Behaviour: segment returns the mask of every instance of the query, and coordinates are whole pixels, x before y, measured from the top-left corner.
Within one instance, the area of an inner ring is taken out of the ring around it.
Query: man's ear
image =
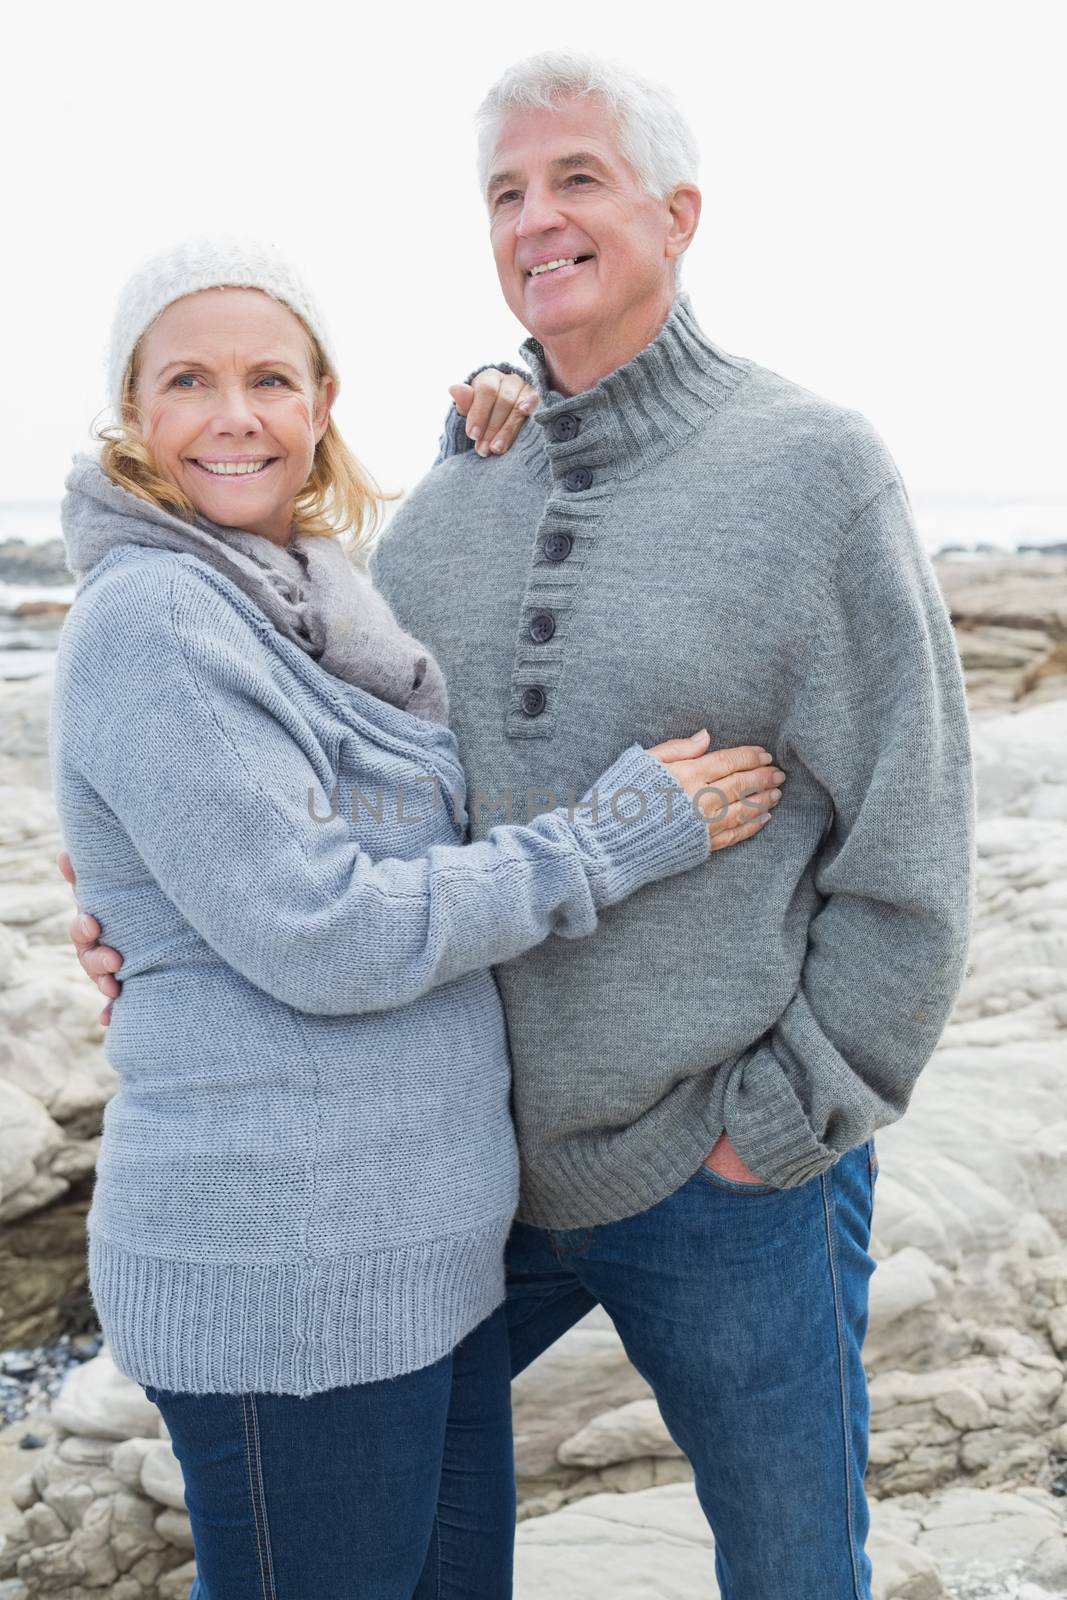
[[[321,439],[327,428],[331,409],[339,390],[339,382],[331,375],[326,373],[319,386],[314,412],[313,425],[316,445]]]
[[[684,184],[677,187],[668,199],[668,207],[670,215],[670,226],[665,243],[665,254],[670,258],[676,258],[687,250],[696,232],[700,220],[702,200],[701,192],[697,186],[692,184]]]

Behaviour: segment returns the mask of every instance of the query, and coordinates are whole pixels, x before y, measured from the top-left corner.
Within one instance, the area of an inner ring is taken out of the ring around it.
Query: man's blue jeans
[[[828,1172],[788,1191],[728,1180],[702,1167],[686,1184],[655,1207],[619,1222],[574,1231],[549,1231],[516,1222],[509,1241],[507,1309],[513,1372],[519,1372],[599,1301],[611,1316],[631,1361],[653,1389],[668,1430],[694,1466],[697,1495],[716,1539],[715,1568],[723,1600],[869,1600],[871,1569],[864,1545],[870,1523],[863,1482],[867,1460],[869,1401],[861,1350],[867,1327],[869,1279],[875,1264],[868,1252],[877,1162],[874,1140],[845,1154]]]
[[[511,1593],[515,1504],[507,1340],[502,1307],[438,1363],[395,1379],[335,1389],[306,1398],[273,1394],[191,1395],[145,1387],[167,1423],[182,1470],[195,1543],[198,1574],[188,1600],[505,1600]]]

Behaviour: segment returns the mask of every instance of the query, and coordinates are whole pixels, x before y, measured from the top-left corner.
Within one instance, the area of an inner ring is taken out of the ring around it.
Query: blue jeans
[[[196,1395],[144,1388],[165,1419],[182,1470],[199,1571],[188,1600],[505,1600],[511,1595],[515,1500],[506,1324],[501,1307],[440,1362],[395,1379],[335,1389],[305,1398],[274,1394]]]
[[[655,1393],[665,1424],[694,1467],[697,1495],[715,1537],[715,1569],[723,1600],[870,1600],[871,1564],[863,1548],[870,1523],[863,1482],[867,1462],[869,1401],[861,1350],[867,1327],[869,1278],[876,1264],[868,1253],[877,1161],[873,1140],[847,1153],[826,1173],[788,1190],[728,1180],[704,1168],[657,1206],[616,1223],[569,1231],[549,1231],[516,1222],[509,1241],[507,1310],[513,1373],[521,1370],[599,1302],[611,1316],[631,1361]]]

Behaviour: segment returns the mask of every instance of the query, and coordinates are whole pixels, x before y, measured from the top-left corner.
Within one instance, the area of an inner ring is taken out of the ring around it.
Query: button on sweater
[[[184,1392],[310,1392],[390,1377],[437,1361],[503,1299],[502,1249],[518,1197],[506,1030],[490,963],[513,958],[548,936],[579,943],[618,899],[710,859],[707,826],[668,769],[631,740],[579,802],[467,843],[466,787],[453,733],[325,672],[226,578],[197,558],[128,544],[115,546],[82,581],[60,637],[49,740],[56,803],[83,904],[124,958],[106,1051],[120,1081],[107,1109],[88,1230],[91,1289],[116,1365],[137,1381]]]
[[[558,1229],[605,1223],[654,1205],[693,1174],[725,1128],[748,1167],[779,1188],[800,1185],[901,1115],[948,1018],[965,971],[974,893],[974,783],[963,675],[947,611],[894,460],[868,420],[709,340],[681,294],[657,337],[632,360],[580,395],[554,394],[537,341],[522,348],[544,399],[506,457],[482,459],[470,451],[454,413],[446,427],[445,458],[418,486],[381,539],[370,568],[403,625],[432,648],[449,683],[451,717],[469,782],[472,835],[492,827],[504,790],[553,804],[595,773],[614,749],[710,728],[713,747],[763,743],[787,774],[780,803],[759,835],[713,855],[702,868],[610,910],[591,939],[573,944],[556,938],[495,968],[507,1012],[523,1178],[520,1218]],[[524,713],[529,685],[545,695],[539,716]],[[544,612],[555,620],[547,639],[532,624]]]

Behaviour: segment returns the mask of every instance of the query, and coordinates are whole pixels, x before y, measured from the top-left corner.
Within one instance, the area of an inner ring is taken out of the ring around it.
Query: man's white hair
[[[503,121],[515,109],[550,108],[571,97],[598,96],[616,116],[621,152],[633,168],[643,188],[656,199],[664,198],[677,184],[697,182],[699,154],[694,136],[672,92],[635,74],[622,65],[587,55],[550,51],[532,56],[509,67],[489,90],[476,113],[479,182],[484,199],[494,150]]]

